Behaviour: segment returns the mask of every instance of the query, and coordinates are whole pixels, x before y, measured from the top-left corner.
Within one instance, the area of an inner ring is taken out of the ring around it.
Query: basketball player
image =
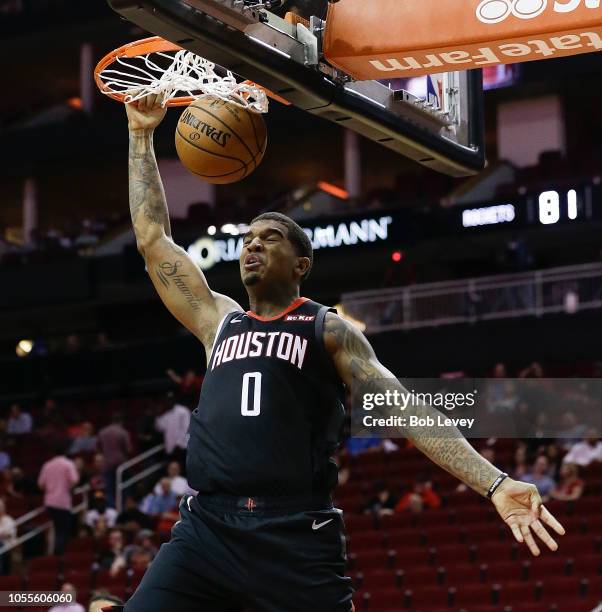
[[[300,285],[312,268],[312,247],[304,231],[292,220],[275,212],[262,215],[252,221],[240,255],[240,274],[251,304],[248,312],[230,298],[210,290],[202,271],[171,238],[169,215],[153,149],[153,132],[166,114],[153,95],[127,107],[130,136],[129,169],[130,207],[137,245],[156,290],[171,313],[201,341],[206,351],[207,369],[199,404],[192,416],[187,464],[189,483],[200,494],[182,500],[181,519],[174,527],[171,542],[163,546],[125,608],[125,612],[233,612],[249,608],[258,612],[348,612],[353,609],[350,579],[345,577],[344,521],[329,499],[338,475],[331,456],[338,444],[344,415],[340,399],[343,383],[352,389],[395,377],[380,363],[364,335],[330,309],[300,296]],[[525,542],[534,555],[540,554],[533,532],[553,551],[558,547],[542,523],[563,535],[564,529],[543,506],[537,487],[508,478],[473,449],[458,432],[452,437],[437,436],[427,427],[409,427],[403,432],[428,457],[492,502],[519,542]],[[422,416],[440,414],[428,406],[413,409]]]

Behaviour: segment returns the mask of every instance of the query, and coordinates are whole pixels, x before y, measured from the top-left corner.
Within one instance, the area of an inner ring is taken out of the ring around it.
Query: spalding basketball
[[[267,133],[266,126],[261,114],[247,110],[237,105],[211,96],[207,96],[196,100],[182,112],[177,126],[175,139],[176,149],[181,162],[192,172],[210,183],[219,184],[233,183],[242,180],[257,168],[265,153],[267,142]]]

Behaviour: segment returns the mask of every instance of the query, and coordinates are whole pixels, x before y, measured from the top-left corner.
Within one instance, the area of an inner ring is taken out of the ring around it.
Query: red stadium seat
[[[56,575],[60,570],[62,566],[62,558],[58,556],[43,556],[35,558],[30,561],[29,568],[29,573],[37,573],[44,572],[49,573],[54,572]]]
[[[0,576],[0,590],[5,591],[17,591],[23,589],[23,580],[21,576],[13,575],[9,575],[7,576]]]
[[[485,563],[501,561],[512,561],[512,546],[508,543],[503,543],[491,542],[489,543],[482,543],[475,546],[476,556],[478,562]]]
[[[350,534],[348,540],[349,550],[357,553],[362,550],[378,549],[382,549],[384,545],[384,539],[385,535],[381,532],[367,531],[369,532],[357,532]]]
[[[90,536],[82,537],[75,538],[69,541],[66,548],[67,553],[86,552],[93,551],[95,548],[95,542],[94,538]]]
[[[412,595],[410,609],[413,610],[426,607],[427,606],[437,606],[441,607],[446,606],[449,599],[448,587],[427,587],[423,588],[411,589]]]
[[[42,591],[57,590],[60,585],[58,585],[58,572],[37,572],[35,573],[30,573],[27,580],[27,589],[30,591]]]
[[[535,602],[535,587],[533,583],[529,582],[505,582],[500,585],[499,595],[500,603],[507,605],[513,605],[519,603],[524,603]]]
[[[83,568],[89,568],[93,564],[95,557],[93,551],[83,551],[81,552],[70,552],[65,555],[63,559],[64,568],[77,570]]]
[[[394,608],[399,610],[403,610],[404,593],[402,590],[394,589],[380,589],[376,591],[360,591],[355,595],[354,600],[356,601],[357,611],[360,612],[366,608],[371,611],[382,608]],[[366,601],[370,602],[366,607]]]
[[[492,603],[492,590],[490,585],[468,584],[457,584],[455,587],[455,593],[452,600],[455,606],[466,606]]]
[[[523,580],[524,572],[523,564],[516,561],[511,561],[497,562],[493,561],[493,562],[486,564],[487,568],[486,572],[488,581],[495,582],[517,582]]]
[[[595,577],[588,578],[588,596],[596,597],[597,598],[602,599],[602,576],[597,576]]]
[[[563,576],[565,572],[566,560],[564,557],[555,556],[551,557],[546,557],[542,556],[542,557],[532,559],[528,564],[529,578],[537,580],[543,580],[552,576]]]
[[[370,515],[363,515],[350,513],[344,515],[344,520],[347,530],[351,534],[360,531],[364,531],[373,530],[375,526],[375,519]]]
[[[587,554],[583,555],[577,555],[573,560],[573,571],[575,575],[586,577],[597,574],[602,576],[602,555],[598,554]]]
[[[385,532],[385,539],[389,548],[397,548],[401,546],[413,546],[411,547],[424,546],[426,543],[426,534],[423,534],[420,530],[414,529],[403,528],[401,529],[392,529]]]
[[[471,563],[447,563],[441,569],[443,570],[442,575],[444,579],[444,584],[448,586],[455,586],[466,583],[475,583],[480,582],[480,573],[481,573],[479,564]]]
[[[557,576],[550,577],[546,580],[542,580],[542,591],[543,599],[547,601],[565,598],[569,598],[578,599],[580,594],[580,579],[573,577]]]
[[[93,576],[91,569],[70,569],[65,571],[64,576],[64,581],[71,583],[76,587],[77,593],[83,588],[88,589],[92,588]]]
[[[396,587],[396,576],[394,571],[390,570],[371,570],[364,572],[358,572],[353,576],[356,588],[371,591]]]
[[[117,597],[124,598],[128,587],[126,574],[123,570],[115,576],[111,576],[108,570],[100,570],[97,574],[94,580],[94,590],[105,589]]]

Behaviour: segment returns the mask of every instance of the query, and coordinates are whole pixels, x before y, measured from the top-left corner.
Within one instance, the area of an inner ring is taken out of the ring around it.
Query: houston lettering
[[[229,361],[252,358],[269,357],[284,360],[302,370],[307,348],[307,339],[288,332],[259,332],[247,332],[231,336],[221,342],[215,350],[211,365],[211,371]]]

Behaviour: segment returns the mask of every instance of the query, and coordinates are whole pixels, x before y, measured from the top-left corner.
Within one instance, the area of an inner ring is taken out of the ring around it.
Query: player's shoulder
[[[346,337],[350,334],[356,333],[357,329],[350,323],[343,318],[336,312],[330,311],[326,313],[324,321],[324,330],[323,335],[326,348],[329,353],[334,353],[344,346]]]

